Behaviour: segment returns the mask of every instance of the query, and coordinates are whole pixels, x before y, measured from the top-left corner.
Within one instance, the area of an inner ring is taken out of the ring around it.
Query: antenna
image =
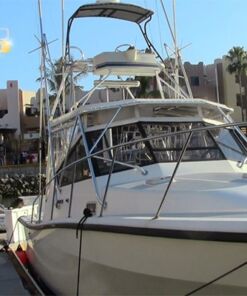
[[[41,53],[41,58],[40,77],[41,77],[40,84],[39,98],[40,102],[39,101],[40,106],[39,107],[40,111],[39,134],[39,189],[40,203],[39,214],[40,212],[39,218],[40,220],[41,216],[43,195],[42,184],[42,159],[43,139],[43,96],[44,98],[43,91],[43,65],[42,67],[43,61],[42,63],[43,58]],[[41,36],[40,47],[41,51],[43,51],[42,49],[43,45],[42,40],[43,31],[42,26],[42,21],[41,4],[40,0],[38,0],[39,19],[40,23],[40,32]],[[30,53],[33,52],[32,50]]]
[[[174,43],[175,57],[175,78],[174,76],[175,82],[175,87],[176,91],[175,94],[175,98],[178,98],[179,82],[179,70],[178,55],[177,40],[176,23],[176,0],[173,0],[173,34],[174,38],[173,39]]]
[[[193,98],[193,95],[191,89],[186,72],[183,65],[180,53],[181,49],[180,50],[177,46],[176,26],[176,0],[173,0],[173,30],[172,28],[164,5],[163,0],[160,0],[161,5],[167,22],[174,45],[175,50],[174,55],[175,53],[175,58],[174,75],[175,73],[174,81],[175,89],[177,90],[180,88],[179,83],[179,75],[178,71],[180,66],[182,71],[186,86],[190,97]],[[175,97],[177,97],[178,92],[176,92]],[[167,45],[164,46],[167,47]]]
[[[61,0],[61,17],[62,33],[62,45],[61,43],[62,51],[62,77],[64,77],[65,67],[65,46],[64,29],[64,0]],[[64,114],[65,112],[66,107],[65,104],[65,89],[63,89],[62,94],[62,107]]]
[[[48,155],[52,165],[51,164],[52,170],[52,178],[55,174],[55,168],[53,156],[53,148],[51,138],[51,127],[49,117],[50,119],[50,105],[48,93],[47,79],[46,66],[46,37],[43,31],[42,14],[42,6],[41,1],[43,0],[38,0],[39,20],[40,24],[41,54],[41,63],[40,72],[41,76],[40,85],[40,117],[44,117],[42,116],[41,115],[43,111],[43,99],[45,98],[46,115],[46,119],[48,135],[48,140],[49,148]],[[42,140],[42,124],[40,128],[41,128],[40,136],[41,136],[40,140]]]

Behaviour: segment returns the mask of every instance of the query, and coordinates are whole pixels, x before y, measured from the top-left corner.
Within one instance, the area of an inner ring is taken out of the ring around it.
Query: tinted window
[[[73,181],[76,182],[86,179],[90,177],[89,169],[87,159],[69,167],[62,172],[61,172],[60,176],[61,180],[61,186],[64,186],[72,183]],[[85,155],[85,149],[81,139],[80,138],[75,146],[74,146],[69,154],[67,161],[67,165],[71,164],[77,160],[81,159],[86,156]]]
[[[188,134],[183,133],[166,137],[162,137],[166,134],[188,130],[192,127],[194,128],[204,126],[200,123],[174,123],[170,124],[150,123],[137,123],[118,127],[114,127],[100,140],[95,149],[94,152],[99,151],[111,146],[110,143],[114,145],[123,144],[117,151],[116,161],[114,168],[114,172],[130,168],[126,165],[135,166],[143,166],[163,162],[173,162],[177,161],[188,136]],[[184,161],[220,160],[225,158],[217,145],[212,135],[207,131],[202,131],[200,132],[194,132],[183,158]],[[95,170],[96,176],[107,174],[111,165],[112,151],[108,150],[93,159],[93,163]],[[90,147],[92,147],[101,133],[101,131],[88,133],[88,139],[90,143]],[[148,136],[151,137],[162,136],[159,138],[148,141],[141,141],[137,143],[128,143],[136,140],[140,140]]]

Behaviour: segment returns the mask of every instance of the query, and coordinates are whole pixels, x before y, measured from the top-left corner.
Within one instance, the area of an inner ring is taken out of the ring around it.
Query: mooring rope
[[[82,241],[82,234],[83,226],[87,219],[92,216],[92,213],[90,209],[86,208],[85,208],[83,212],[84,216],[82,217],[78,223],[76,230],[76,237],[78,240],[78,233],[80,229],[80,233],[79,250],[78,263],[77,280],[76,295],[79,296],[80,282],[80,275],[81,259]]]
[[[186,294],[185,295],[185,296],[189,296],[194,294],[199,291],[211,285],[221,279],[234,272],[243,267],[247,264],[247,261],[243,262],[245,263],[242,263],[236,267],[228,271],[214,279],[207,283],[202,285],[203,286],[201,286]]]

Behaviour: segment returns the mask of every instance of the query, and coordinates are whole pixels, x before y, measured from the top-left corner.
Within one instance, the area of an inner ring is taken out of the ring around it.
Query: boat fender
[[[21,262],[24,266],[28,264],[28,259],[26,253],[22,248],[21,245],[18,245],[16,252],[15,252],[17,256]]]

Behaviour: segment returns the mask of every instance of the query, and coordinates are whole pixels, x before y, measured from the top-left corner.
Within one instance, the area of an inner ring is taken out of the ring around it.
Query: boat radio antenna
[[[40,112],[39,117],[40,115],[39,130],[39,186],[40,206],[40,210],[41,212],[43,196],[42,181],[42,161],[43,139],[43,93],[43,74],[42,67],[40,67],[40,82],[39,101],[39,106]],[[43,31],[42,26],[42,20],[41,5],[40,0],[38,4],[39,12],[39,17],[40,29],[41,33]],[[40,44],[40,48],[44,47],[43,46],[42,39],[41,37]],[[44,119],[44,123],[45,125],[45,121]],[[45,131],[45,126],[44,129]]]
[[[188,93],[191,98],[193,98],[193,96],[189,81],[188,80],[187,74],[184,67],[180,53],[181,49],[178,49],[177,45],[176,26],[176,0],[173,0],[173,25],[174,29],[173,30],[169,19],[164,5],[163,0],[160,0],[161,6],[164,13],[167,24],[172,38],[174,44],[175,54],[175,74],[175,80],[174,78],[175,84],[175,88],[180,87],[179,84],[179,76],[178,69],[180,65],[182,71],[186,86]]]
[[[179,60],[178,53],[177,40],[176,23],[176,0],[173,0],[173,31],[174,41],[175,59],[175,90],[176,90],[175,94],[175,98],[178,98],[179,82],[179,67],[178,58]]]
[[[40,90],[40,103],[43,110],[43,99],[45,98],[46,119],[48,138],[48,144],[49,148],[48,153],[49,160],[51,161],[52,175],[53,177],[55,174],[55,166],[53,156],[53,151],[52,140],[50,118],[50,105],[48,93],[46,63],[46,56],[47,52],[46,47],[46,37],[43,31],[42,12],[42,6],[41,4],[42,0],[38,0],[39,21],[40,25],[41,45],[41,65],[40,70],[41,76],[40,83],[41,81]]]
[[[65,43],[64,26],[64,0],[61,0],[61,25],[62,35],[61,37],[62,41],[61,45],[62,49],[62,77],[64,77],[65,69]],[[65,105],[65,88],[63,88],[62,95],[62,104],[63,112],[65,113],[66,106]]]

